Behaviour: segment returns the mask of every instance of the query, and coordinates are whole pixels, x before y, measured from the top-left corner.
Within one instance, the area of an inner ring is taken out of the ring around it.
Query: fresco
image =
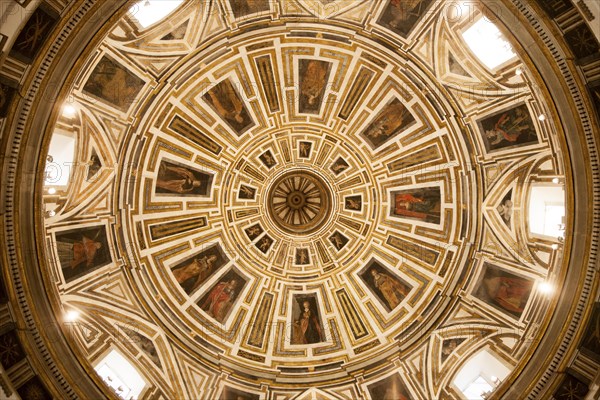
[[[349,168],[349,165],[343,158],[339,157],[331,166],[330,168],[332,172],[336,175],[340,174],[348,168]]]
[[[269,12],[269,0],[230,0],[230,4],[232,9],[233,14],[236,19],[257,13]]]
[[[32,63],[47,38],[54,27],[58,19],[54,13],[47,10],[43,7],[38,7],[31,15],[12,45],[10,52],[11,56],[21,61],[28,63]]]
[[[487,304],[495,308],[516,318],[520,318],[522,315],[532,290],[535,280],[517,275],[485,262],[483,265],[483,271],[478,280],[473,291],[473,295]]]
[[[424,16],[432,0],[388,0],[388,1],[382,13],[377,22],[381,25],[387,28],[403,37],[407,37],[410,32],[421,18]]]
[[[255,224],[245,229],[246,234],[251,241],[255,239],[260,236],[263,232],[264,231],[260,224]]]
[[[145,81],[140,78],[128,69],[104,54],[95,67],[88,79],[83,88],[84,93],[111,105],[125,113],[135,101],[139,93],[145,84]]]
[[[526,105],[522,104],[509,109],[494,114],[478,121],[478,125],[481,131],[486,150],[489,152],[498,151],[509,148],[520,147],[533,144],[538,142],[538,138],[532,118]]]
[[[402,381],[399,374],[394,374],[378,382],[368,386],[368,391],[372,400],[381,400],[385,399],[396,400],[410,400],[411,396]]]
[[[202,97],[212,108],[216,112],[218,116],[222,118],[233,131],[239,136],[255,125],[249,113],[243,100],[231,81],[232,80],[226,79],[211,87]]]
[[[389,270],[376,260],[371,260],[363,270],[358,274],[366,285],[388,312],[393,311],[405,298],[411,290],[411,286],[406,282],[389,271]]]
[[[311,153],[312,148],[312,144],[311,142],[307,142],[301,141],[298,148],[300,158],[309,158]]]
[[[349,239],[341,233],[337,231],[329,237],[329,239],[338,252],[340,250],[348,243]]]
[[[439,187],[411,189],[393,191],[391,195],[392,204],[391,209],[391,215],[397,217],[419,220],[419,221],[439,224],[441,216],[441,196]]]
[[[304,248],[300,248],[296,250],[295,261],[296,265],[306,265],[310,264],[310,258],[308,249]]]
[[[370,145],[373,150],[378,148],[402,132],[416,123],[415,118],[399,99],[394,98],[385,106],[381,109],[373,120],[360,135]]]
[[[219,395],[219,400],[259,400],[260,396],[252,393],[248,393],[228,386],[224,386],[224,388],[220,396]]]
[[[267,152],[262,153],[259,157],[261,161],[266,167],[270,169],[275,166],[277,162],[272,153],[270,150],[265,151]]]
[[[498,204],[497,210],[506,226],[510,229],[513,211],[512,190],[510,190],[504,197],[499,205]]]
[[[319,343],[325,341],[325,336],[322,323],[320,317],[316,296],[313,294],[309,295],[293,295],[292,315],[293,323],[292,321],[291,344],[310,344]]]
[[[170,268],[175,278],[185,292],[189,295],[197,289],[212,276],[222,267],[230,261],[219,244],[214,244],[198,253],[179,262]]]
[[[299,91],[300,95],[299,102],[299,113],[319,114],[328,82],[331,68],[331,63],[323,61],[308,59],[301,59],[299,62]]]
[[[256,189],[246,185],[241,184],[240,187],[238,197],[239,199],[243,199],[252,200],[255,198],[256,194]]]
[[[357,195],[353,196],[349,196],[344,199],[344,203],[345,207],[346,210],[359,211],[363,210],[362,209],[362,196],[360,195]]]
[[[56,233],[56,245],[62,271],[64,278],[67,283],[73,280],[89,273],[112,262],[109,249],[105,226],[96,226],[64,231]]]
[[[219,281],[212,287],[211,287],[198,303],[201,309],[205,311],[212,318],[221,323],[225,321],[239,298],[239,294],[241,293],[247,282],[245,278],[234,269],[232,269],[219,279]]]
[[[213,174],[207,173],[194,168],[189,167],[174,161],[162,160],[160,164],[157,178],[155,191],[157,195],[201,196],[209,196],[213,178]]]

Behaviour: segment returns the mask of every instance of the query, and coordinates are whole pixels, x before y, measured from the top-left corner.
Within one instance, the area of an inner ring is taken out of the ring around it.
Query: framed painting
[[[243,99],[234,86],[230,79],[225,79],[210,88],[202,97],[203,99],[228,126],[239,136],[255,125],[250,115]]]
[[[227,386],[224,386],[223,390],[219,396],[219,400],[259,400],[260,396],[256,394],[252,393],[245,392],[235,388]]]
[[[485,147],[487,152],[492,152],[499,151],[510,148],[516,148],[538,143],[538,137],[533,120],[526,104],[521,104],[511,108],[495,113],[478,121],[478,125],[480,130]]]
[[[230,4],[232,9],[233,14],[236,19],[244,17],[250,15],[258,13],[267,13],[270,9],[270,0],[230,0]]]
[[[110,105],[123,112],[127,112],[136,99],[146,82],[121,64],[117,62],[107,55],[103,55],[91,73],[83,88],[83,93]]]
[[[327,86],[331,69],[331,63],[329,62],[311,59],[300,59],[299,62],[299,106],[298,108],[300,113],[315,114],[319,114],[322,106],[323,99]]]
[[[59,17],[53,10],[42,5],[35,9],[27,21],[12,45],[10,52],[11,56],[25,63],[31,64],[39,52],[50,33],[58,21]]]
[[[394,274],[386,267],[377,260],[372,259],[358,274],[370,291],[388,312],[390,312],[397,308],[406,297],[412,288],[407,282]]]
[[[439,224],[441,217],[441,198],[440,187],[435,187],[419,188],[394,191],[391,192],[391,206],[390,215],[396,217],[417,220],[424,222]]]
[[[198,196],[206,197],[210,195],[210,191],[213,179],[213,174],[196,169],[177,162],[163,159],[160,164],[156,181],[156,185],[155,192],[157,195]]]
[[[316,294],[312,294],[297,294],[293,296],[292,305],[291,338],[290,343],[294,345],[303,345],[319,343],[325,341],[325,334],[322,321],[320,315]]]
[[[374,150],[378,148],[417,122],[406,106],[398,98],[393,98],[381,109],[373,120],[364,130],[360,135],[370,146]]]
[[[513,317],[519,319],[522,315],[530,296],[534,283],[534,279],[521,276],[508,271],[492,264],[483,262],[483,270],[475,286],[473,292],[474,297],[496,309]]]
[[[377,22],[379,24],[399,35],[406,38],[418,22],[426,13],[429,6],[432,2],[432,0],[388,0]]]
[[[220,323],[225,321],[239,300],[240,294],[247,283],[247,279],[233,267],[215,283],[198,302],[199,307],[206,312],[211,317]]]
[[[225,265],[230,261],[218,243],[208,247],[197,253],[180,261],[171,267],[171,271],[177,281],[185,292],[189,295],[196,291],[198,288]]]
[[[65,231],[57,232],[55,237],[57,250],[61,268],[65,281],[68,283],[112,262],[107,237],[106,226],[98,226],[81,228]]]
[[[410,394],[401,379],[399,374],[396,373],[389,376],[382,380],[367,386],[369,394],[372,400],[388,399],[401,400],[410,400],[411,398]]]

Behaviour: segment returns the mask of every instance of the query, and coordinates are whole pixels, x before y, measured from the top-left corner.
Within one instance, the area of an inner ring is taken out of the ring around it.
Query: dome
[[[0,340],[7,349],[13,342],[18,355],[0,357],[9,383],[20,396],[148,398],[249,399],[308,399],[559,398],[564,393],[593,396],[599,363],[596,249],[598,238],[597,95],[598,42],[582,18],[594,10],[517,1],[468,3],[420,1],[198,1],[100,2],[76,1],[62,9],[43,2],[15,35],[11,51],[2,66],[24,65],[20,82],[3,83],[3,140],[8,187],[5,196],[6,287],[11,320]]]

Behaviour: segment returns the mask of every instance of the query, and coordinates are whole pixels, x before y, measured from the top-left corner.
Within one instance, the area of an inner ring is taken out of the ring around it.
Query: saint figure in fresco
[[[391,28],[398,29],[402,29],[403,25],[407,24],[408,21],[415,16],[419,16],[421,12],[420,8],[417,8],[423,0],[391,0],[389,6],[387,10],[390,14],[391,20],[387,23]]]
[[[301,312],[298,318],[294,323],[293,330],[292,344],[312,344],[321,342],[323,339],[322,329],[317,316],[315,312],[311,308],[310,301],[306,300],[302,302]]]
[[[512,214],[513,203],[511,199],[509,198],[508,198],[503,200],[501,204],[497,207],[497,210],[500,215],[507,226],[510,227],[510,225]]]
[[[173,270],[173,274],[186,293],[190,294],[193,291],[202,283],[206,280],[212,271],[215,264],[218,258],[216,255],[209,255],[199,258],[194,258],[190,263]]]
[[[187,168],[161,162],[156,183],[156,187],[165,191],[173,193],[182,194],[203,192],[208,183],[197,178],[193,171]]]
[[[402,284],[400,282],[388,275],[380,272],[375,269],[371,269],[371,273],[375,287],[381,292],[391,309],[393,309],[401,303],[408,293],[409,288]]]
[[[329,71],[329,63],[315,60],[308,60],[306,66],[301,82],[300,91],[310,109],[316,108],[326,87]]]
[[[60,262],[61,269],[66,282],[69,282],[100,267],[110,263],[110,258],[109,247],[104,229],[97,227],[88,227],[79,229],[74,231],[60,232],[56,234],[56,247]]]
[[[483,286],[488,297],[495,303],[503,309],[514,315],[519,316],[523,313],[526,304],[529,297],[532,286],[532,281],[515,276],[501,276],[487,276],[483,281]]]
[[[238,283],[237,279],[232,279],[228,281],[218,283],[211,291],[209,295],[204,302],[201,308],[218,321],[222,323],[230,310],[237,295],[237,291]]]
[[[513,144],[517,142],[523,134],[530,135],[532,132],[535,137],[535,129],[531,120],[530,116],[525,107],[518,107],[508,112],[503,113],[498,119],[493,128],[485,131],[485,134],[489,142],[491,148],[500,147],[504,144]]]
[[[102,247],[102,243],[96,241],[83,235],[81,241],[75,241],[72,245],[72,258],[70,262],[70,268],[74,269],[78,267],[84,263],[87,268],[94,266],[94,259],[97,251]]]
[[[440,202],[439,192],[437,192],[437,196],[433,195],[429,196],[417,196],[411,193],[405,192],[407,193],[397,193],[394,197],[394,215],[420,219],[429,222],[439,222],[439,200]],[[422,192],[422,194],[426,194],[426,192]]]
[[[373,121],[365,130],[363,134],[373,148],[377,148],[407,127],[415,122],[415,119],[401,101],[396,98],[384,107]]]
[[[234,87],[233,83],[228,79],[219,83],[206,92],[202,97],[228,125],[240,136],[246,130],[253,125],[253,121],[248,113],[243,100]]]

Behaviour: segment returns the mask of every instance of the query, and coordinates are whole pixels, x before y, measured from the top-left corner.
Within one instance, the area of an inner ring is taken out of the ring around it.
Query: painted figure
[[[213,271],[216,262],[218,258],[216,255],[205,255],[204,257],[198,258],[194,258],[190,263],[173,270],[173,274],[178,283],[179,283],[187,294],[189,294],[195,290],[198,286],[204,282]]]
[[[81,241],[77,241],[72,244],[72,259],[70,263],[70,268],[74,269],[81,265],[79,264],[85,263],[85,267],[92,267],[94,264],[94,259],[97,251],[102,247],[102,243],[96,241],[85,236],[83,236]]]
[[[523,133],[527,133],[534,129],[530,122],[529,115],[524,113],[522,109],[516,109],[516,114],[513,118],[509,113],[503,113],[494,126],[494,129],[486,130],[486,135],[491,146],[497,145],[503,141],[512,142],[510,143],[516,142]]]
[[[111,261],[106,235],[105,228],[84,228],[73,231],[61,232],[56,234],[56,245],[63,275],[67,283],[76,278],[107,264]]]
[[[351,210],[360,211],[361,209],[362,202],[360,197],[356,196],[351,198],[346,198],[346,207],[344,208]]]
[[[156,189],[157,193],[163,193],[199,195],[204,195],[208,194],[210,184],[212,180],[212,175],[198,172],[191,169],[168,162],[163,161],[160,166],[156,182]]]
[[[350,166],[342,159],[340,157],[333,165],[332,163],[331,169],[336,175],[340,174],[342,172]]]
[[[393,309],[399,305],[409,292],[409,288],[399,282],[388,275],[380,272],[375,269],[371,269],[371,275],[372,275],[375,287],[381,292],[391,309]]]
[[[318,114],[320,110],[323,96],[327,85],[331,64],[329,62],[314,60],[300,60],[300,112]]]
[[[298,249],[296,253],[296,264],[301,265],[305,265],[309,263],[309,259],[308,250],[306,249]]]
[[[105,56],[98,63],[84,86],[83,91],[112,104],[123,111],[127,111],[142,88],[145,84],[145,82],[122,65]]]
[[[240,198],[247,199],[254,199],[255,195],[255,189],[249,187],[244,185],[241,185],[240,188]]]
[[[427,188],[423,189],[418,189],[393,192],[392,196],[394,203],[392,215],[409,218],[419,219],[425,222],[439,223],[441,214],[440,209],[441,197],[439,188]]]
[[[415,120],[413,116],[400,100],[395,98],[381,110],[373,121],[365,130],[362,135],[368,141],[372,148],[377,148],[390,139],[398,134],[403,130],[413,124]]]
[[[511,199],[509,198],[505,198],[502,202],[497,208],[497,210],[505,224],[509,227],[510,227],[510,223],[511,221],[513,204]]]
[[[237,296],[238,279],[232,279],[225,282],[218,283],[211,291],[201,307],[205,311],[219,322],[223,322],[233,304],[233,302]]]
[[[424,15],[427,8],[431,2],[431,0],[390,0],[378,20],[378,23],[405,37],[406,37],[419,20]]]
[[[530,293],[532,285],[530,281],[520,277],[500,276],[485,278],[483,284],[488,295],[495,303],[505,310],[517,315],[521,315],[524,310],[525,305]]]
[[[345,246],[348,241],[348,239],[341,234],[337,230],[329,239],[337,250],[339,251],[340,250]]]
[[[510,273],[488,263],[484,263],[484,274],[475,290],[474,295],[490,305],[518,318],[522,315],[530,295],[533,285],[533,279],[523,277]]]
[[[300,315],[294,324],[292,343],[295,344],[312,344],[321,342],[323,339],[322,329],[317,316],[311,308],[311,303],[307,300],[302,302],[301,312]]]
[[[479,122],[483,135],[487,151],[500,150],[506,148],[538,142],[534,124],[526,105],[522,104],[506,111],[491,116],[484,119]]]
[[[203,99],[212,106],[216,113],[239,135],[249,128],[253,123],[245,107],[244,102],[233,86],[230,80],[223,80],[206,92]]]
[[[299,149],[300,157],[307,158],[310,156],[311,144],[307,142],[300,142],[299,145]]]

